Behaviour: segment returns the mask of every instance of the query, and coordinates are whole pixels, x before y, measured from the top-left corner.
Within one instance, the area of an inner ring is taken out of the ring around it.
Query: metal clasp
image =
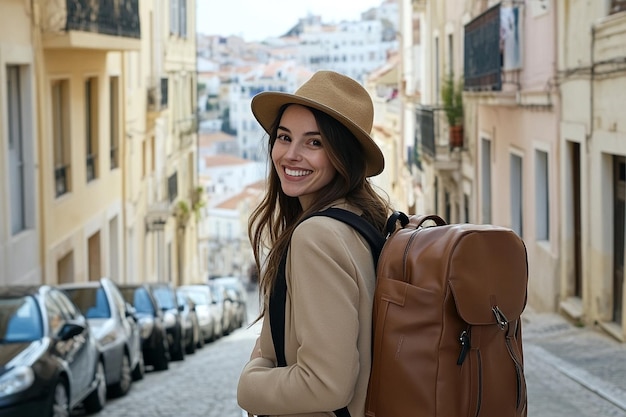
[[[507,327],[508,323],[508,319],[507,318],[497,305],[492,307],[492,310],[495,316],[497,322],[501,330],[503,330]]]

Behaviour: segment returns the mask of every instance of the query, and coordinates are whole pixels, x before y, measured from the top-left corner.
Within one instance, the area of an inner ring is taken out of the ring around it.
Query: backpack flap
[[[523,242],[514,232],[509,229],[488,225],[455,225],[457,239],[451,250],[448,278],[448,282],[454,297],[457,311],[464,321],[472,325],[489,325],[499,322],[503,325],[508,321],[513,321],[519,318],[526,304],[527,284],[528,275],[526,250]]]

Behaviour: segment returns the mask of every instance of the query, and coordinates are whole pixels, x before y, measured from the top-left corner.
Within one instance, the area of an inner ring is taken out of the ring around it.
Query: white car
[[[221,334],[221,327],[215,323],[221,320],[217,313],[211,290],[207,285],[199,284],[194,285],[187,285],[179,286],[176,290],[186,294],[194,302],[197,317],[202,336],[203,341],[208,342],[217,339]]]

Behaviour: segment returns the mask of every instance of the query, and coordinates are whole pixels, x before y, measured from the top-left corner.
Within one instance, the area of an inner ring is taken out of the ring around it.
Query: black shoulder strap
[[[279,368],[286,366],[286,361],[284,348],[286,292],[287,292],[285,273],[286,261],[286,252],[282,257],[272,294],[270,296],[269,309],[270,323],[272,338]],[[314,213],[307,218],[315,216],[327,216],[343,222],[355,228],[367,241],[371,248],[375,267],[385,242],[385,237],[371,224],[366,220],[352,212],[343,209],[335,208],[328,209]],[[350,417],[347,407],[335,411],[336,417]]]
[[[376,266],[386,238],[370,223],[362,217],[350,211],[337,208],[327,208],[329,209],[314,213],[308,217],[321,216],[327,216],[343,222],[351,226],[363,236],[369,244],[373,254],[374,264]]]

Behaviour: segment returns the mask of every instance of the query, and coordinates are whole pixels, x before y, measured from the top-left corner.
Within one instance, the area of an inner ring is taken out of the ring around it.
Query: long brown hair
[[[276,138],[279,121],[289,104],[285,104],[279,111],[269,135],[268,150],[270,157],[270,165],[266,192],[261,202],[252,213],[247,227],[260,279],[260,287],[261,295],[271,294],[282,255],[286,252],[293,232],[299,221],[302,217],[320,210],[339,198],[344,198],[351,204],[363,211],[362,216],[382,232],[391,209],[389,202],[375,191],[365,173],[365,160],[360,143],[346,127],[328,115],[315,109],[309,108],[315,118],[324,142],[324,148],[337,173],[334,179],[319,192],[314,204],[304,212],[297,197],[289,197],[282,190],[277,172],[271,161],[271,154]]]

